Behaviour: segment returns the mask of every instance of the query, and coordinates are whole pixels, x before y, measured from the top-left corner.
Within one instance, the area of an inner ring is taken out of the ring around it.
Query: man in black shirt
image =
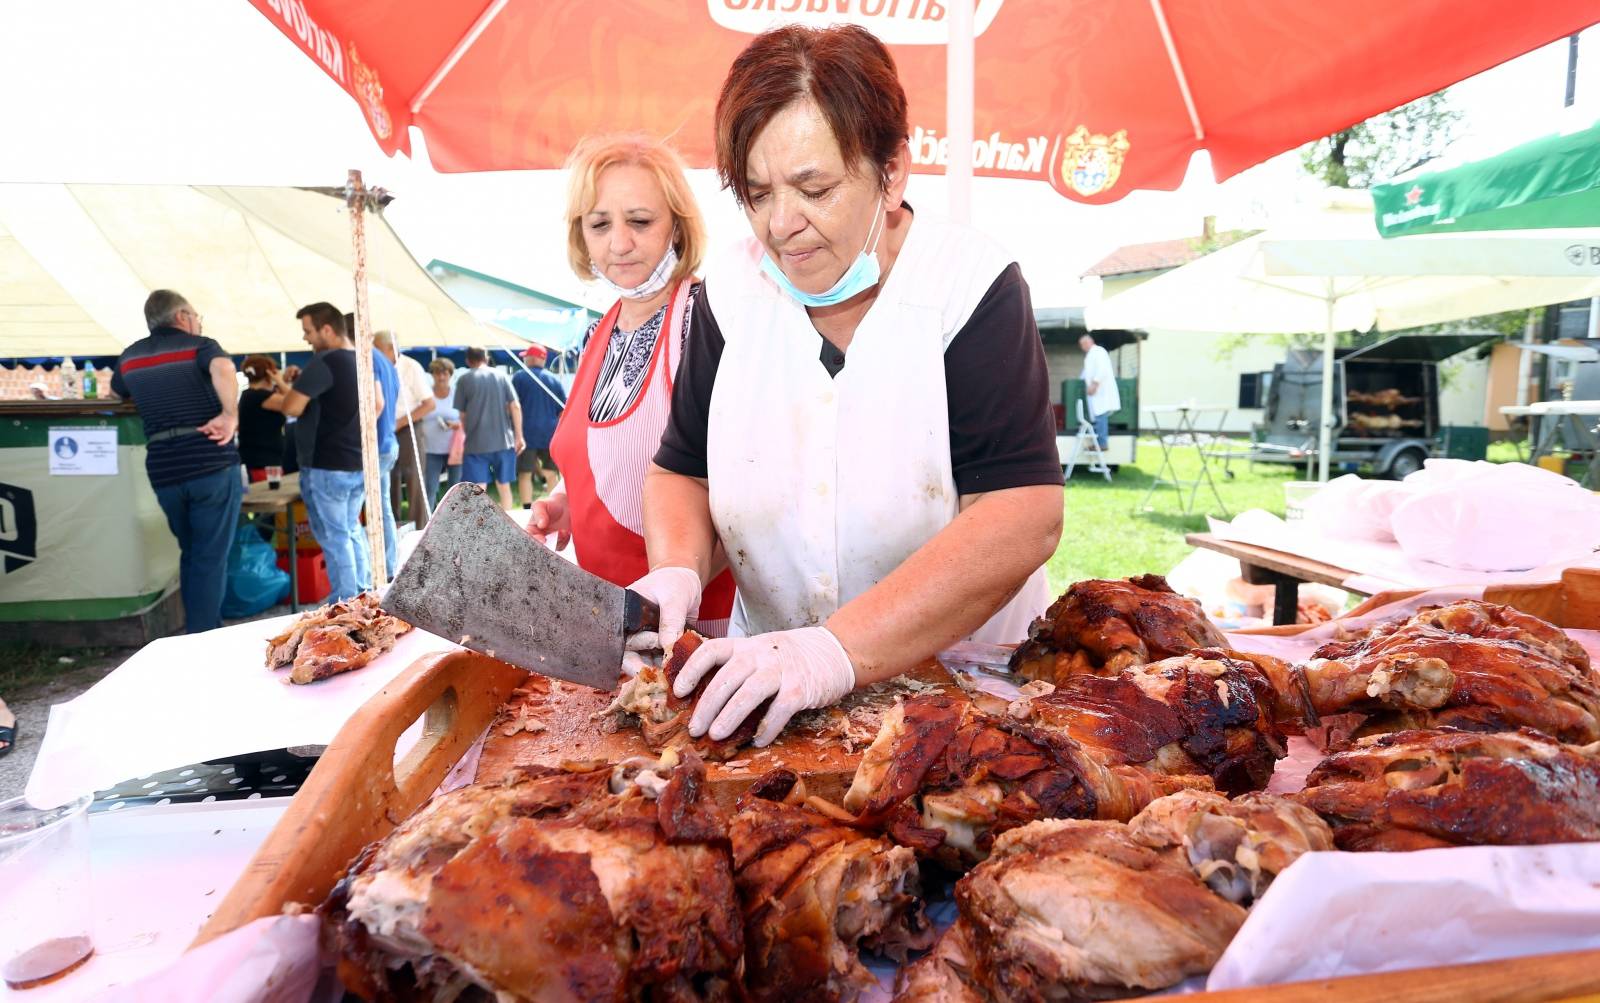
[[[298,418],[294,426],[302,496],[314,536],[323,550],[332,591],[328,601],[349,599],[372,585],[370,551],[359,520],[364,493],[355,352],[341,311],[321,301],[298,310],[304,338],[316,353],[290,386],[278,375],[275,394],[262,405]],[[384,392],[375,382],[375,411],[382,412]]]
[[[237,425],[237,388],[234,363],[216,341],[202,336],[202,318],[182,296],[169,290],[157,290],[149,295],[143,308],[150,335],[130,345],[120,356],[111,386],[120,397],[132,399],[141,417],[147,442],[146,470],[180,550],[180,587],[187,632],[194,633],[220,626],[228,548],[237,525],[243,491],[235,433]]]

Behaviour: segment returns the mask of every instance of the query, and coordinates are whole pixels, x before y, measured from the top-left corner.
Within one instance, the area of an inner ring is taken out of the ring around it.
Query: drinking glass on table
[[[36,809],[21,796],[0,802],[0,900],[10,921],[0,925],[0,975],[11,989],[22,990],[51,982],[79,966],[92,955],[90,873],[87,810],[93,798],[87,795],[53,809]]]
[[[269,466],[265,468],[268,489],[274,491],[279,489],[283,472],[281,466]]]

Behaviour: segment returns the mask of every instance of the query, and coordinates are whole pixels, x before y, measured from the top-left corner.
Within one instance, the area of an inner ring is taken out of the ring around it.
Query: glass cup
[[[267,482],[269,490],[278,490],[279,488],[283,472],[281,466],[266,466],[266,472]]]
[[[53,809],[35,809],[21,796],[0,802],[0,900],[10,921],[0,924],[0,975],[11,989],[20,990],[49,983],[78,967],[93,954],[91,935],[92,908],[87,810],[93,798],[87,795]]]

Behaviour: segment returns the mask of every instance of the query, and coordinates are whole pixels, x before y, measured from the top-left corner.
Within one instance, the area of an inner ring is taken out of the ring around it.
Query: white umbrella
[[[293,187],[215,187],[160,185],[0,184],[0,349],[7,356],[114,355],[145,334],[142,301],[156,287],[179,291],[206,316],[206,332],[232,354],[305,350],[295,311],[305,304],[326,300],[347,308],[351,302],[354,266],[348,210],[342,197]],[[462,344],[491,340],[478,322],[440,288],[381,217],[371,217],[367,227],[367,270],[373,326],[401,331],[407,345]]]
[[[1323,333],[1322,424],[1319,441],[1319,477],[1327,479],[1331,452],[1333,350],[1336,331],[1395,330],[1587,297],[1600,293],[1600,230],[1470,233],[1381,240],[1373,223],[1370,199],[1363,193],[1335,192],[1327,207],[1245,239],[1085,309],[1085,323],[1091,328],[1148,328],[1227,333]]]

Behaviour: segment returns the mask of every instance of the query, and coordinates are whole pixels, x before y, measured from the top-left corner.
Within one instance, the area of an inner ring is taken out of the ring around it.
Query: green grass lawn
[[[1122,577],[1144,573],[1166,573],[1192,550],[1183,540],[1185,533],[1206,531],[1205,514],[1222,515],[1209,489],[1202,483],[1193,515],[1181,516],[1176,489],[1161,487],[1150,498],[1151,512],[1136,512],[1136,508],[1150,486],[1161,464],[1161,452],[1154,438],[1139,440],[1135,463],[1117,470],[1110,483],[1079,468],[1065,488],[1062,542],[1047,566],[1052,591],[1058,593],[1074,582],[1085,578]],[[1242,460],[1232,461],[1233,479],[1223,477],[1219,463],[1212,462],[1212,475],[1222,502],[1233,516],[1253,507],[1284,515],[1284,483],[1304,478],[1303,467],[1259,463],[1253,470]],[[1178,478],[1196,477],[1200,463],[1192,449],[1183,449],[1174,458]],[[1516,443],[1491,443],[1487,458],[1495,463],[1518,460]]]

